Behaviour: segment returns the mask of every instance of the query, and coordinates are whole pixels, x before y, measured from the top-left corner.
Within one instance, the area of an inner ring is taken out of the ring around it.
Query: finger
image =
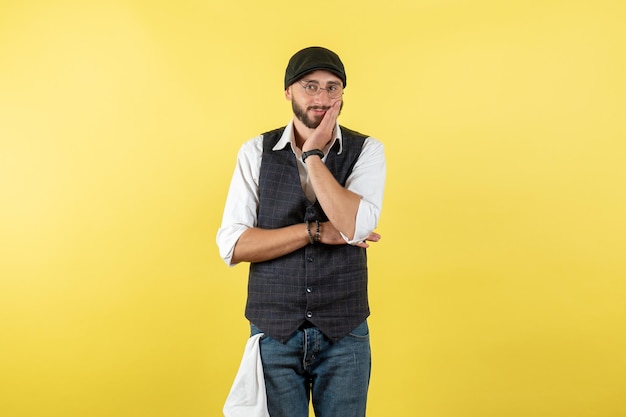
[[[340,111],[341,105],[341,100],[338,100],[330,106],[330,107],[326,112],[324,116],[324,120],[330,119],[331,120],[327,120],[334,125]]]
[[[339,100],[334,103],[333,104],[329,110],[332,111],[332,115],[335,120],[338,116],[341,109],[342,100]]]
[[[333,104],[325,113],[321,123],[320,126],[323,126],[324,129],[334,129],[338,115],[339,112],[337,107]]]

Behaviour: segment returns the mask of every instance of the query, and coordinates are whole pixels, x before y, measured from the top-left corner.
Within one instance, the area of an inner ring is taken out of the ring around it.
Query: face
[[[312,96],[305,93],[305,89],[302,85],[306,83],[316,83],[322,88],[328,88],[334,85],[342,86],[342,81],[332,73],[324,70],[319,70],[308,74],[293,84],[288,87],[285,93],[287,99],[292,102],[292,108],[295,116],[302,124],[308,128],[313,129],[317,128],[321,122],[327,110],[337,101],[342,101],[341,107],[343,107],[342,97],[334,99],[330,98],[326,90],[320,90],[316,95]]]

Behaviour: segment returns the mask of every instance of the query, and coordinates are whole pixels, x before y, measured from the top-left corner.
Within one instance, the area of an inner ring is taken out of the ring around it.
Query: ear
[[[291,86],[288,86],[286,90],[285,91],[285,97],[287,101],[291,101],[292,97]]]

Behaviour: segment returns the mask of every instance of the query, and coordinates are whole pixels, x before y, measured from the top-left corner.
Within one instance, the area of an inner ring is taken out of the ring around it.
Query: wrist
[[[310,227],[310,223],[309,221],[305,221],[306,228],[307,232],[307,236],[309,240],[309,242],[312,246],[315,242],[314,237]]]
[[[311,156],[317,156],[321,159],[320,160],[324,157],[324,152],[319,149],[311,149],[313,150],[303,151],[302,154],[301,158],[303,162],[306,162],[306,159]]]
[[[313,245],[321,241],[321,231],[320,224],[319,220],[315,220],[315,228],[316,229],[312,230],[312,226],[313,222],[305,221],[307,236],[311,245]]]

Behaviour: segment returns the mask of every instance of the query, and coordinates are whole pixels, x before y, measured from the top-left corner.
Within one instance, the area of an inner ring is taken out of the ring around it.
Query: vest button
[[[309,311],[306,313],[306,317],[308,318],[312,318],[313,314],[311,311]]]
[[[307,259],[308,262],[313,262],[314,260],[315,259],[311,256],[308,256]]]
[[[310,287],[307,287],[306,290],[307,293],[310,293],[314,290]]]

